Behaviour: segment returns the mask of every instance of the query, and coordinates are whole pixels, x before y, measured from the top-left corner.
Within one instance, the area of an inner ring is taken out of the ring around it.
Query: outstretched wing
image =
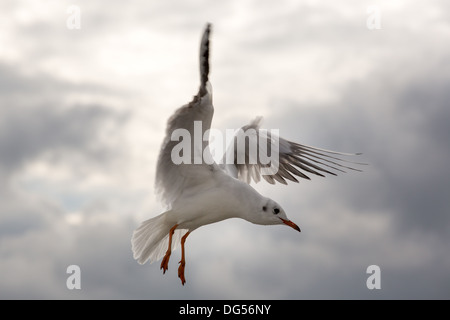
[[[199,91],[192,101],[178,109],[169,119],[167,124],[166,135],[162,145],[158,160],[155,186],[157,191],[168,206],[181,194],[187,183],[191,184],[201,183],[202,179],[202,174],[208,174],[209,170],[208,166],[201,161],[197,161],[196,157],[201,156],[203,151],[208,145],[208,139],[203,139],[205,132],[210,128],[214,110],[212,102],[212,89],[208,80],[209,72],[209,38],[211,31],[211,25],[207,24],[202,37],[200,47],[200,75],[201,81]],[[196,135],[201,135],[200,139],[196,139]],[[175,156],[182,159],[174,159]],[[203,141],[199,144],[195,142]]]
[[[336,172],[346,172],[345,170],[362,171],[349,165],[364,165],[363,163],[351,162],[340,157],[359,155],[359,153],[353,154],[337,152],[313,147],[292,142],[282,138],[274,134],[270,131],[260,129],[261,116],[249,124],[239,129],[234,137],[233,143],[228,148],[222,160],[221,166],[232,176],[250,184],[252,180],[259,182],[261,177],[271,184],[278,182],[283,184],[287,184],[286,180],[298,182],[297,177],[310,180],[310,177],[306,174],[311,174],[323,177],[327,174],[336,175]]]

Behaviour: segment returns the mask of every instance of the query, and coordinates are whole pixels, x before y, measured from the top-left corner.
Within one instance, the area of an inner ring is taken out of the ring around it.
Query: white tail
[[[163,257],[168,247],[169,231],[172,226],[167,224],[165,220],[165,213],[164,213],[155,217],[142,222],[141,224],[134,232],[131,240],[132,244],[133,257],[141,264],[145,264],[149,259],[151,263],[157,261]],[[175,250],[180,241],[182,234],[187,230],[177,229],[173,236],[171,250]]]

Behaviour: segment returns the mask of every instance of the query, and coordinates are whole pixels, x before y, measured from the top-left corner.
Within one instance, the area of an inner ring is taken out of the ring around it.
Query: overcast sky
[[[0,56],[0,298],[81,299],[318,299],[450,299],[450,106],[450,3],[436,0],[336,1],[108,1],[10,1],[1,1]],[[355,160],[369,163],[361,174],[355,172],[282,186],[256,184],[257,191],[278,201],[302,230],[301,234],[282,226],[264,227],[233,219],[197,229],[186,242],[186,285],[182,287],[176,273],[180,250],[174,252],[165,276],[159,269],[159,263],[140,265],[132,258],[130,237],[141,221],[165,211],[154,194],[155,165],[168,116],[195,95],[199,84],[198,51],[200,37],[206,22],[213,22],[210,77],[214,91],[214,129],[237,129],[258,115],[265,116],[264,128],[280,130],[280,135],[292,141],[343,152],[364,152]],[[67,290],[67,266],[75,264],[81,268],[81,290]],[[368,290],[366,268],[377,264],[381,270],[381,290]],[[81,9],[80,29],[67,28],[72,3]],[[368,29],[366,21],[374,17],[368,7],[379,9],[381,29]]]

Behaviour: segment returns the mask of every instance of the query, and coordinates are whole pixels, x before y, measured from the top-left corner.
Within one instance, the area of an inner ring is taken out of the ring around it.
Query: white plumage
[[[180,142],[171,140],[173,131],[183,129],[194,135],[194,121],[202,121],[202,135],[210,129],[214,110],[212,102],[212,88],[209,82],[209,52],[211,25],[207,24],[200,45],[200,87],[198,93],[191,102],[180,108],[169,118],[167,125],[166,136],[163,142],[158,161],[156,177],[156,187],[169,210],[144,222],[134,231],[132,238],[132,248],[135,259],[142,264],[148,261],[153,262],[163,258],[160,269],[167,270],[171,252],[181,241],[182,253],[178,274],[184,286],[185,280],[184,274],[185,260],[184,243],[189,233],[201,226],[236,217],[244,219],[252,223],[266,225],[285,224],[299,231],[299,227],[289,220],[280,205],[273,200],[263,196],[249,185],[252,179],[257,183],[261,176],[270,183],[278,182],[286,184],[286,180],[298,182],[295,176],[309,179],[305,172],[321,176],[325,173],[335,174],[332,170],[343,171],[344,168],[356,170],[341,163],[347,161],[337,158],[333,154],[349,155],[302,145],[288,141],[280,137],[273,137],[269,131],[258,131],[261,118],[256,119],[248,125],[243,127],[243,131],[254,129],[254,134],[247,136],[249,140],[259,141],[259,135],[265,135],[269,142],[265,144],[257,143],[257,148],[272,149],[278,148],[279,154],[277,161],[278,171],[268,175],[262,175],[262,171],[268,165],[249,161],[249,149],[229,148],[224,158],[232,159],[231,163],[195,164],[193,153],[190,164],[174,164],[172,157],[172,150]],[[203,141],[199,147],[192,139],[190,147],[205,150],[208,146],[208,141]],[[279,145],[275,146],[274,141],[278,141]],[[247,159],[244,163],[238,159]]]

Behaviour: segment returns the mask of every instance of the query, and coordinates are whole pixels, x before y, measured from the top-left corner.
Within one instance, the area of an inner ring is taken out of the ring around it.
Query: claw
[[[163,274],[165,274],[165,273],[168,269],[168,265],[171,253],[170,249],[169,251],[168,249],[161,263],[160,269],[164,270],[163,271]]]
[[[178,276],[180,279],[183,286],[186,282],[184,273],[185,267],[185,262],[183,261],[179,261],[180,265],[178,269]]]

